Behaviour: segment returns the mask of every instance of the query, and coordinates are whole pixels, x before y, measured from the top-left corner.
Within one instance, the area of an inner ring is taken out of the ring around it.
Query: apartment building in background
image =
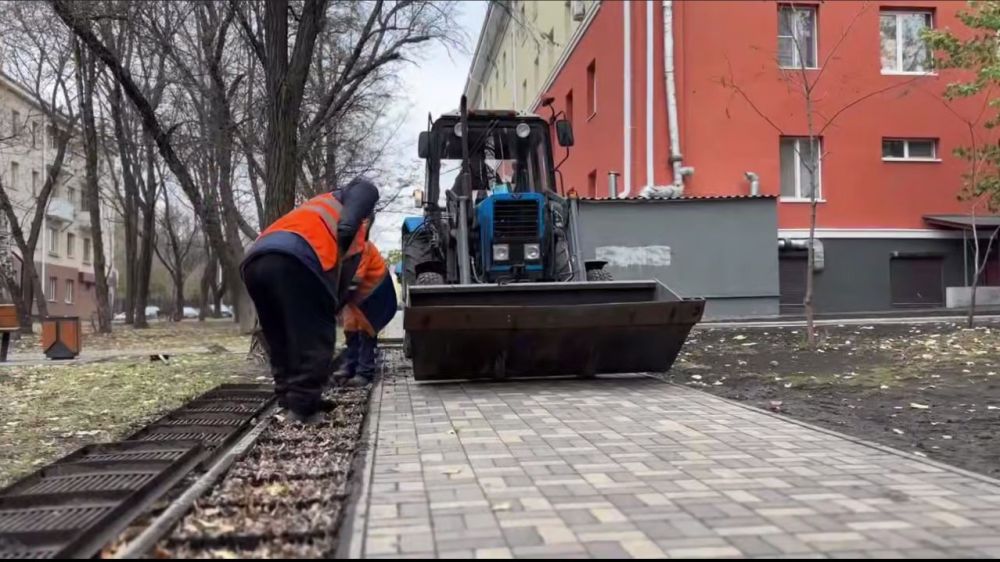
[[[953,155],[956,148],[970,144],[970,127],[982,110],[984,99],[945,100],[942,91],[957,75],[951,70],[935,70],[919,35],[925,27],[963,29],[957,15],[967,3],[941,1],[659,1],[503,2],[503,9],[490,7],[465,89],[473,108],[509,107],[549,115],[540,105],[545,96],[574,124],[575,145],[561,168],[566,188],[588,198],[609,198],[609,176],[617,178],[617,197],[636,197],[648,186],[672,186],[686,198],[771,196],[777,199],[777,246],[782,310],[794,313],[801,304],[806,281],[805,246],[810,220],[811,174],[815,174],[818,193],[816,303],[820,312],[867,311],[945,306],[949,287],[963,287],[971,281],[973,236],[987,239],[1000,219],[979,215],[975,230],[969,203],[957,200],[968,163]],[[533,54],[531,37],[548,29],[559,10],[573,21],[552,54]],[[808,114],[801,88],[802,74],[816,83],[813,93],[816,146],[808,143]],[[994,249],[985,272],[985,285],[1000,285],[1000,254]],[[996,141],[995,134],[978,126],[974,130],[980,143]]]
[[[84,196],[85,162],[79,135],[75,135],[70,142],[60,175],[47,206],[34,259],[50,315],[69,315],[89,319],[96,312],[95,279],[93,261],[93,240],[90,217]],[[35,209],[38,193],[44,184],[48,168],[56,152],[56,127],[66,126],[66,122],[52,123],[46,118],[31,94],[9,76],[0,75],[0,179],[18,214],[23,217],[20,223],[26,232]],[[102,208],[104,246],[109,257],[113,255],[112,208],[106,204]],[[13,265],[19,276],[22,255],[12,240]],[[107,182],[109,170],[102,160],[101,181]],[[112,267],[109,283],[114,287],[114,271]]]

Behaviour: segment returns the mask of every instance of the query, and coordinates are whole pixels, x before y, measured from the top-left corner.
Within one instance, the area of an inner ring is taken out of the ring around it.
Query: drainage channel
[[[324,422],[314,426],[303,426],[275,416],[267,426],[253,448],[237,460],[218,484],[196,501],[187,514],[159,543],[151,553],[155,557],[211,559],[250,558],[330,558],[336,555],[343,533],[342,524],[351,505],[356,501],[361,473],[357,460],[364,445],[362,431],[368,410],[371,388],[331,388],[324,395],[334,406]],[[401,355],[390,343],[381,343],[381,376],[395,376],[395,355]]]
[[[0,491],[0,559],[87,558],[94,556],[155,502],[200,466],[207,466],[234,444],[274,400],[270,385],[226,384],[207,392],[186,405],[162,417],[120,442],[86,446],[31,474]]]

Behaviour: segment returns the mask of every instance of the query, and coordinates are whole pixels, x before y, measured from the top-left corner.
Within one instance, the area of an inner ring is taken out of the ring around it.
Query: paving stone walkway
[[[472,384],[418,384],[406,375],[388,376],[375,390],[366,481],[351,526],[350,555],[368,557],[760,557],[1000,557],[1000,485],[984,478],[792,422],[692,390],[643,377]]]

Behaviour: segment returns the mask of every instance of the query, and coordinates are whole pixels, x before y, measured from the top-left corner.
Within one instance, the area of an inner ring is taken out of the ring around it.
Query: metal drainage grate
[[[198,442],[184,441],[144,442],[127,441],[118,443],[87,446],[24,478],[0,492],[0,558],[87,558],[94,555],[155,500],[187,474],[205,455],[204,449]],[[148,457],[142,460],[135,460],[136,456]]]

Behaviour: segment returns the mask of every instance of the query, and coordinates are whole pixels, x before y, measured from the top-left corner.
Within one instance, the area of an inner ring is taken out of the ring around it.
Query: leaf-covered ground
[[[229,323],[209,323],[201,325],[192,322],[159,326],[148,330],[133,330],[120,326],[112,336],[88,337],[89,342],[122,350],[147,349],[160,343],[167,349],[224,347],[229,350],[171,356],[168,361],[152,361],[147,357],[126,357],[91,363],[62,364],[51,362],[34,365],[9,365],[0,367],[0,460],[0,486],[85,444],[120,438],[193,397],[221,383],[262,380],[267,381],[266,373],[246,360],[247,340]]]
[[[803,328],[720,329],[695,331],[673,369],[667,376],[671,380],[865,439],[875,441],[985,474],[1000,477],[1000,329],[994,325],[968,330],[953,324],[820,327],[820,343],[814,352],[805,347]]]
[[[186,320],[181,322],[151,321],[149,328],[135,329],[125,324],[115,323],[111,334],[95,334],[88,322],[82,323],[82,348],[85,355],[89,351],[144,351],[153,349],[166,350],[185,350],[218,349],[211,346],[221,346],[230,351],[247,351],[249,344],[249,337],[240,334],[238,327],[231,319],[220,319],[201,322],[194,320]],[[41,353],[42,349],[39,338],[40,328],[36,325],[34,334],[25,334],[13,343],[12,355],[16,358],[19,352]]]

